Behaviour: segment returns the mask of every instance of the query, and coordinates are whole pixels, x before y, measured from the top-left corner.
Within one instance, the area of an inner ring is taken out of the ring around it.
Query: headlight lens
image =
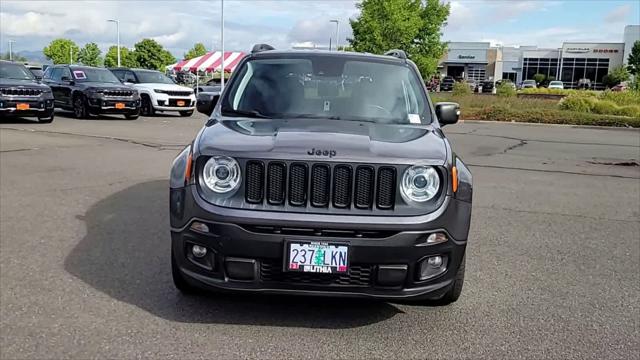
[[[214,156],[207,161],[203,170],[203,179],[206,186],[211,190],[217,193],[224,194],[235,190],[239,187],[241,179],[241,172],[239,164],[232,158],[224,156]]]
[[[416,202],[420,203],[425,202],[433,198],[438,192],[440,188],[440,179],[438,173],[433,167],[427,166],[412,166],[405,171],[401,183],[401,193],[406,202]]]

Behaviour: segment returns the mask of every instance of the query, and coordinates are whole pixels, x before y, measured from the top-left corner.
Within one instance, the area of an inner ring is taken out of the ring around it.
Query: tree
[[[100,66],[102,62],[101,56],[101,51],[98,46],[94,43],[88,43],[79,51],[78,55],[78,59],[82,64],[90,66]]]
[[[436,72],[439,60],[446,50],[446,43],[441,41],[442,29],[449,14],[449,5],[436,0],[364,0],[356,6],[361,10],[359,17],[350,21],[353,32],[353,38],[348,40],[355,51],[375,53],[380,54],[392,49],[403,49],[416,64],[424,77],[428,77]]]
[[[28,59],[23,56],[19,55],[15,52],[10,55],[12,55],[11,58],[13,61],[22,62],[28,62]],[[9,52],[4,53],[6,54],[0,54],[0,60],[8,60],[10,59]]]
[[[630,75],[626,68],[622,66],[620,66],[613,69],[608,74],[604,76],[602,81],[605,86],[609,88],[617,85],[630,79]]]
[[[143,40],[135,44],[134,47],[133,55],[138,66],[146,69],[163,70],[166,66],[175,62],[174,56],[166,50],[159,43],[152,39],[143,39]]]
[[[192,49],[191,49],[186,53],[184,55],[185,60],[187,60],[201,56],[206,54],[207,52],[206,48],[205,48],[204,44],[200,43],[196,43]]]
[[[533,80],[535,80],[537,85],[542,85],[546,78],[547,77],[543,74],[538,73],[533,75]]]
[[[121,67],[130,67],[134,68],[138,66],[132,53],[125,47],[120,47],[121,63]],[[105,56],[104,61],[104,67],[117,67],[117,46],[111,46]]]
[[[628,72],[635,76],[640,76],[640,40],[635,41],[631,51],[627,60],[628,66]]]
[[[54,40],[47,46],[43,50],[44,55],[49,59],[55,64],[67,64],[71,63],[72,59],[77,60],[79,51],[79,48],[76,43],[71,40],[67,39],[60,38]]]

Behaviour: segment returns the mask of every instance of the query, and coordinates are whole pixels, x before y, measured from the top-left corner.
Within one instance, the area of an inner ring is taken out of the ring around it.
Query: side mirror
[[[458,103],[450,102],[440,102],[435,104],[435,111],[439,122],[442,126],[450,124],[454,124],[458,122],[460,114],[460,107]]]
[[[216,105],[219,100],[220,95],[211,93],[202,92],[197,95],[196,107],[198,112],[205,114],[209,116],[211,115]]]

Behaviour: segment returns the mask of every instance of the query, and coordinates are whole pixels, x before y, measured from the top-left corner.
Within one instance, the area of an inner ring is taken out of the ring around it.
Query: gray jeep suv
[[[185,293],[203,289],[251,292],[424,300],[443,303],[455,302],[461,294],[465,268],[465,252],[471,216],[472,174],[452,149],[441,127],[458,121],[459,107],[454,103],[431,103],[416,67],[401,50],[393,50],[385,56],[345,52],[277,51],[267,45],[256,45],[252,53],[242,60],[221,95],[214,97],[211,117],[196,137],[174,160],[170,178],[170,207],[172,275],[177,288]]]

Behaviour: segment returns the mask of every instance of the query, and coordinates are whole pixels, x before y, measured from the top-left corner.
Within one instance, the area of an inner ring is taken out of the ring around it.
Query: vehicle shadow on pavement
[[[234,295],[210,294],[195,296],[185,296],[175,289],[171,280],[170,261],[170,240],[168,218],[168,181],[153,181],[138,184],[111,195],[93,205],[81,219],[86,223],[86,235],[73,249],[65,260],[65,270],[94,288],[116,299],[136,306],[167,320],[182,322],[322,328],[353,328],[386,320],[403,311],[390,304],[374,301],[256,295]]]

